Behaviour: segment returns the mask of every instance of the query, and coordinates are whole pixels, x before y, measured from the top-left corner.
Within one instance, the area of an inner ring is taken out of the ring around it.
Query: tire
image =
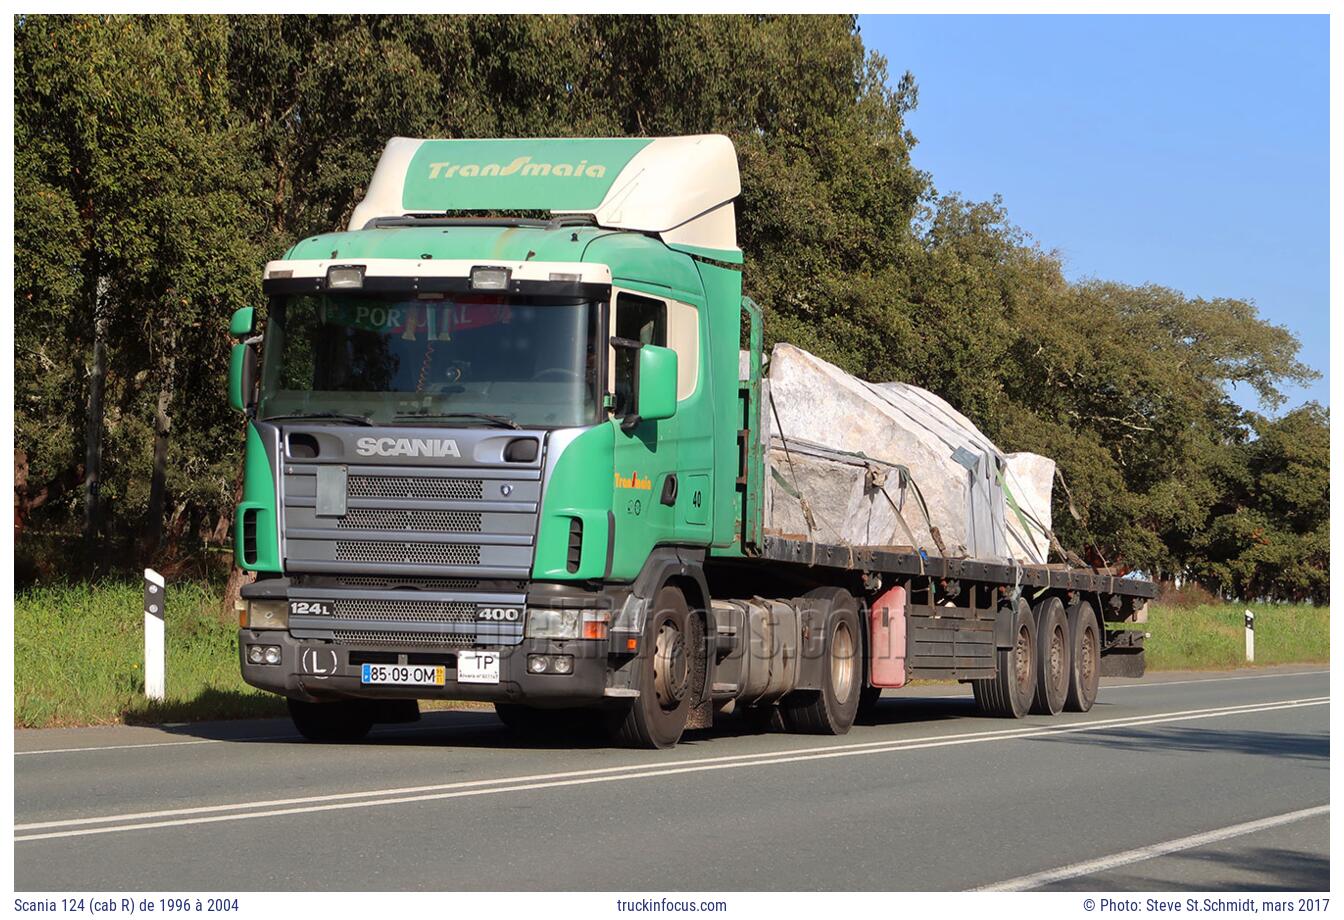
[[[616,712],[611,725],[614,741],[632,747],[665,749],[675,745],[685,729],[691,710],[703,693],[706,663],[703,620],[690,612],[683,594],[677,587],[665,586],[658,593],[646,621],[641,653],[635,665],[638,669],[637,684],[640,694],[628,707]]]
[[[823,649],[826,666],[823,670],[822,688],[818,690],[795,690],[780,701],[780,712],[787,730],[796,733],[840,735],[849,731],[858,711],[863,681],[862,642],[856,601],[848,591],[836,588],[826,588],[810,592],[806,597],[824,603],[825,635]]]
[[[1088,712],[1095,702],[1099,691],[1101,637],[1097,617],[1091,605],[1085,601],[1080,601],[1067,613],[1071,640],[1071,665],[1069,669],[1069,683],[1065,708],[1072,712]]]
[[[1038,604],[1036,612],[1037,646],[1037,675],[1035,696],[1031,710],[1034,714],[1056,715],[1063,710],[1069,690],[1072,658],[1072,637],[1063,603],[1056,597],[1050,597]]]
[[[287,705],[296,730],[305,738],[311,741],[327,743],[340,742],[354,742],[366,736],[374,723],[375,707],[365,700],[344,700],[313,703],[290,698]]]
[[[1013,621],[1012,630],[1013,644],[1010,648],[996,650],[996,677],[972,681],[975,700],[983,713],[994,716],[1019,719],[1026,715],[1032,704],[1036,690],[1037,650],[1035,621],[1025,600],[1019,600],[1016,610],[1012,615]]]

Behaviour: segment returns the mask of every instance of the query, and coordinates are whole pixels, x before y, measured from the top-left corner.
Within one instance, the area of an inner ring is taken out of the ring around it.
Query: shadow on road
[[[1329,855],[1294,849],[1257,847],[1222,851],[1196,850],[1168,855],[1159,860],[1134,867],[1168,868],[1169,872],[1107,872],[1100,876],[1087,876],[1047,885],[1043,890],[1064,891],[1146,891],[1328,891],[1330,886]],[[1185,882],[1175,879],[1171,875],[1186,875],[1193,881]],[[1210,879],[1218,880],[1211,886]]]
[[[1128,728],[1121,726],[1115,728],[1035,737],[1035,741],[1057,744],[1085,745],[1133,750],[1138,749],[1154,753],[1192,753],[1213,752],[1258,755],[1318,762],[1328,767],[1329,751],[1329,735],[1324,733],[1293,733],[1255,730],[1212,729],[1174,726],[1155,729]]]

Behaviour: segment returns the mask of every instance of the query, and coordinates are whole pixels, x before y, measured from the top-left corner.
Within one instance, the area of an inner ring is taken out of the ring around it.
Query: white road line
[[[137,743],[23,751],[15,751],[14,756],[24,756],[92,752],[160,747],[274,740],[279,741],[289,741],[300,740],[302,736],[294,733],[248,736],[227,738]],[[385,734],[417,733],[442,730],[456,726],[449,724],[436,724],[408,727],[400,726],[380,731],[376,726],[373,732],[374,736]],[[459,711],[465,715],[469,715],[492,722],[496,721],[496,717],[487,713],[470,711]]]
[[[1201,683],[1253,680],[1286,677],[1293,677],[1317,675],[1327,675],[1331,672],[1327,669],[1323,670],[1284,672],[1209,678],[1198,678],[1182,680],[1157,682],[1139,682],[1120,684],[1107,684],[1102,687],[1103,692],[1122,689],[1140,689]]]
[[[1119,867],[1194,848],[1327,814],[1331,808],[1327,804],[1278,815],[1172,840],[1054,869],[1028,875],[975,889],[979,891],[1025,891],[1056,882],[1095,874]]]
[[[1042,727],[1038,725],[947,735],[936,735],[828,745],[678,760],[620,764],[616,766],[555,773],[519,775],[423,786],[385,788],[359,792],[337,793],[303,797],[122,814],[15,825],[15,830],[28,830],[146,819],[234,810],[274,807],[380,796],[395,796],[506,784],[705,764],[752,760],[799,754],[809,755],[836,751],[916,745],[932,742],[987,738],[1003,738],[1057,732],[1071,725]],[[1246,709],[1258,711],[1265,705],[1316,703],[1325,697],[1300,700],[1277,701],[1162,713],[1152,713],[1077,723],[1093,727],[1121,727],[1153,718],[1194,717],[1207,713],[1230,714]]]
[[[63,827],[69,829],[37,834],[15,835],[15,842],[278,816],[290,814],[380,806],[606,782],[632,780],[694,772],[774,765],[810,760],[862,755],[1084,732],[1246,714],[1329,704],[1328,696],[1260,705],[1227,707],[1155,714],[1053,727],[1015,729],[821,747],[693,759],[664,763],[632,764],[563,773],[529,775],[428,786],[375,790],[261,802],[253,802],[15,825],[16,831]],[[139,822],[105,827],[87,826],[115,821]],[[169,820],[146,821],[151,818],[165,818]]]

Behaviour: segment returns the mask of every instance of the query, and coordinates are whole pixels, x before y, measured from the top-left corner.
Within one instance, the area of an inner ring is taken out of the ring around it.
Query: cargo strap
[[[1088,567],[1086,562],[1063,546],[1052,529],[1046,526],[1033,515],[1021,508],[1014,497],[997,464],[995,464],[996,479],[1004,495],[1006,503],[1016,516],[1024,532],[1029,535],[1033,529],[1045,535],[1050,546],[1061,558],[1074,565]]]

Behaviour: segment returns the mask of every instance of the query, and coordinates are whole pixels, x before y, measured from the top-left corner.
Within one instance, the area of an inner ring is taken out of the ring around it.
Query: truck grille
[[[477,479],[398,476],[350,475],[347,485],[347,494],[353,498],[455,500],[479,500],[483,498],[483,480]]]
[[[336,523],[339,529],[466,533],[480,533],[482,524],[481,512],[360,508],[352,508]]]
[[[350,599],[339,598],[334,601],[334,616],[338,618],[411,622],[457,623],[475,623],[476,605],[468,602],[438,601]]]
[[[334,630],[332,634],[335,641],[341,644],[409,645],[429,645],[453,647],[462,647],[472,644],[475,639],[473,635],[420,633],[398,631],[394,632],[370,630]]]
[[[387,588],[391,589],[408,588],[429,591],[460,590],[470,591],[485,590],[487,586],[481,579],[446,577],[383,576],[374,575],[340,575],[337,580],[340,587]],[[504,580],[496,582],[489,582],[488,590],[521,593],[527,589],[527,581]]]
[[[340,562],[453,566],[476,565],[480,563],[480,545],[444,543],[421,543],[336,540],[335,559]]]

